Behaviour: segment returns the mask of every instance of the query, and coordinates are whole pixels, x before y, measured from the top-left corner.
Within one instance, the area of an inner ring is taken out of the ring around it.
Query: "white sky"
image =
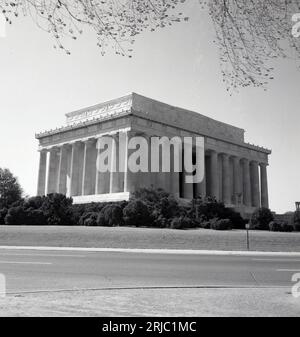
[[[277,62],[275,80],[270,84],[267,93],[261,89],[246,88],[230,97],[224,87],[220,73],[217,48],[212,44],[213,31],[206,13],[200,12],[197,2],[189,2],[184,13],[191,17],[191,21],[152,33],[146,33],[139,37],[136,43],[133,58],[123,58],[110,53],[102,58],[92,32],[87,31],[79,40],[71,44],[72,55],[68,56],[52,47],[53,42],[48,34],[40,30],[28,19],[19,19],[6,29],[7,38],[0,38],[0,145],[0,167],[7,167],[18,177],[25,193],[33,196],[36,192],[38,160],[37,144],[34,133],[61,126],[65,123],[65,113],[121,96],[132,91],[177,106],[193,110],[227,123],[246,129],[246,141],[272,149],[269,169],[269,183],[270,205],[272,209],[278,212],[293,210],[295,201],[300,199],[300,158],[299,154],[300,140],[300,96],[299,92],[300,80],[300,72],[296,68],[296,62],[291,60]]]

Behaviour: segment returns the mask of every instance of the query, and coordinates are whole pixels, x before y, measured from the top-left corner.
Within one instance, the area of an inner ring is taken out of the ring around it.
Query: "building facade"
[[[127,200],[134,191],[142,187],[162,188],[179,198],[191,199],[197,196],[212,196],[224,202],[226,206],[235,208],[244,214],[251,214],[256,207],[269,207],[267,173],[268,157],[272,151],[265,148],[246,143],[244,139],[244,130],[215,120],[194,112],[175,107],[133,93],[123,97],[77,111],[66,114],[67,122],[66,126],[37,134],[36,137],[39,141],[40,160],[38,182],[38,196],[56,192],[72,196],[75,203]],[[186,183],[185,172],[150,172],[131,172],[128,168],[128,157],[133,150],[128,147],[128,143],[133,136],[143,136],[150,145],[152,137],[204,137],[204,164],[205,170],[204,179],[199,183]],[[96,143],[105,136],[115,140],[110,150],[112,158],[116,158],[117,163],[112,159],[110,165],[119,167],[119,160],[124,164],[124,170],[110,170],[100,173],[96,164],[101,151]]]

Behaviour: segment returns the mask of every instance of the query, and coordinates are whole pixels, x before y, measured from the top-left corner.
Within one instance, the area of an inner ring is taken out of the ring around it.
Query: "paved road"
[[[0,249],[0,272],[6,276],[7,292],[12,293],[59,290],[92,289],[133,287],[204,287],[208,286],[229,287],[292,287],[291,278],[293,274],[300,271],[300,257],[244,256],[189,255],[152,254],[104,252],[52,251],[20,250],[16,249],[6,250]]]

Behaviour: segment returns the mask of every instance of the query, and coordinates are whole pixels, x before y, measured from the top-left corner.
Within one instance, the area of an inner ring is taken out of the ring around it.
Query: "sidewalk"
[[[30,294],[25,294],[14,296],[10,295],[5,298],[0,298],[0,316],[155,316],[159,317],[170,316],[271,316],[289,316],[300,317],[300,298],[296,299],[291,294],[289,288],[271,288],[207,289],[197,289],[163,289],[101,290],[93,291],[89,290],[83,291]]]

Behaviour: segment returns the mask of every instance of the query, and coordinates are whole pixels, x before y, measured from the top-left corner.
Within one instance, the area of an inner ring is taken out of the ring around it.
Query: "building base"
[[[129,200],[130,194],[129,192],[123,192],[121,193],[111,193],[95,195],[74,196],[72,197],[73,199],[73,203],[76,204],[86,204],[94,202],[113,202],[120,201]]]

